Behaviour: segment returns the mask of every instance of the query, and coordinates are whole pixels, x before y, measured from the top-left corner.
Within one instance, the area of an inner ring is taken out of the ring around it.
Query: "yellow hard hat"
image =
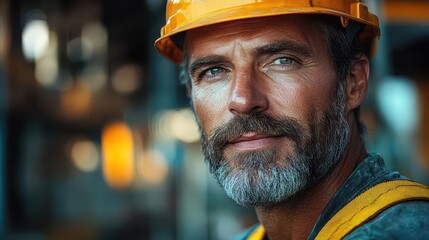
[[[377,16],[369,12],[367,6],[360,2],[360,0],[168,0],[166,14],[166,24],[161,30],[161,37],[155,41],[155,45],[156,49],[175,63],[179,63],[183,58],[183,50],[173,42],[172,37],[188,30],[213,24],[241,19],[290,14],[326,14],[340,17],[343,26],[347,27],[348,21],[351,20],[362,23],[366,26],[359,34],[359,41],[372,42],[380,33],[379,25]]]

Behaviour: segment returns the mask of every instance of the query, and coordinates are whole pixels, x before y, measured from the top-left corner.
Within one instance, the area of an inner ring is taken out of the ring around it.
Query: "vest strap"
[[[380,183],[368,189],[352,200],[336,213],[324,226],[314,240],[337,239],[341,239],[354,230],[372,219],[387,208],[399,203],[409,201],[429,201],[429,187],[420,183],[408,180],[395,180],[391,181]],[[262,240],[265,235],[265,231],[264,226],[260,225],[249,235],[248,240]]]
[[[393,180],[375,185],[359,195],[347,204],[328,221],[315,238],[316,240],[329,239],[341,239],[363,224],[369,221],[386,209],[401,202],[422,200],[425,201],[429,201],[429,187],[419,183],[407,180]]]
[[[260,225],[256,227],[247,239],[248,240],[261,240],[263,239],[265,235],[265,230],[261,223]]]

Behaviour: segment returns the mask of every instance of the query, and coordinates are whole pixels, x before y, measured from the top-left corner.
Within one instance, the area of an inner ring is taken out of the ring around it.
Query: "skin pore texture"
[[[191,79],[190,93],[195,113],[201,130],[203,150],[211,171],[230,197],[240,204],[257,207],[258,216],[270,239],[306,239],[325,206],[352,171],[367,154],[357,128],[353,110],[360,106],[366,94],[369,71],[368,59],[363,53],[355,56],[344,86],[340,86],[318,24],[307,16],[290,15],[234,21],[191,30],[187,34],[185,42],[188,69]]]

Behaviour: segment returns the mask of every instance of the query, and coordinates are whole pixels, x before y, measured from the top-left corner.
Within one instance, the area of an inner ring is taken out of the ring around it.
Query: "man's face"
[[[281,16],[237,21],[219,24],[189,31],[186,36],[185,45],[187,51],[188,69],[191,79],[191,94],[193,105],[201,130],[203,150],[211,171],[229,196],[241,205],[262,206],[271,205],[285,200],[299,192],[315,185],[338,161],[346,146],[348,134],[348,126],[344,116],[344,94],[338,84],[338,80],[332,66],[320,28],[316,23],[304,16]]]

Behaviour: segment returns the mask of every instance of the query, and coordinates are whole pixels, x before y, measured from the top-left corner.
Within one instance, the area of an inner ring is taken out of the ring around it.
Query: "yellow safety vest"
[[[384,182],[376,185],[363,192],[347,204],[330,219],[319,232],[315,239],[317,240],[334,239],[341,239],[343,238],[357,228],[370,220],[386,209],[400,202],[420,200],[429,201],[429,187],[420,183],[408,180],[394,180],[392,181]],[[262,224],[254,230],[248,238],[248,240],[262,240],[266,234]]]

